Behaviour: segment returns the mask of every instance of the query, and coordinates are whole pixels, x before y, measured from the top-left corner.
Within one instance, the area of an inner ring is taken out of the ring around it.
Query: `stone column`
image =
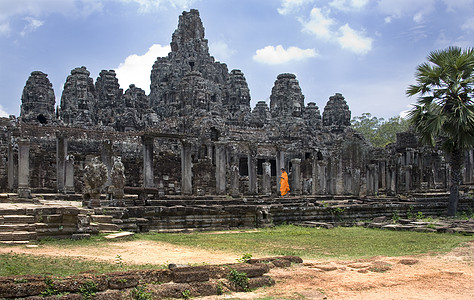
[[[344,194],[352,194],[353,188],[353,170],[350,168],[346,168],[343,173],[344,175]]]
[[[8,188],[11,193],[16,187],[17,189],[18,179],[18,159],[15,159],[18,154],[15,155],[15,152],[12,139],[10,139],[10,142],[8,146]]]
[[[69,154],[66,158],[65,165],[65,185],[64,189],[65,193],[71,194],[75,193],[74,180],[74,156]]]
[[[411,184],[411,177],[412,165],[409,165],[405,166],[405,191],[407,194],[410,190]]]
[[[102,142],[101,155],[101,160],[105,165],[107,167],[107,171],[108,173],[107,180],[105,184],[106,186],[110,186],[111,184],[111,180],[110,175],[112,167],[113,162],[112,161],[113,154],[112,143],[110,140],[106,140]]]
[[[374,179],[373,186],[374,195],[378,195],[379,189],[379,173],[378,164],[374,164],[373,173],[373,181]]]
[[[387,195],[391,196],[396,195],[396,166],[392,165],[390,165],[389,167],[388,165],[387,180]]]
[[[335,173],[333,177],[334,179],[334,193],[339,195],[344,193],[344,175],[342,158],[339,155],[335,160],[333,166],[334,166],[333,171]]]
[[[216,190],[217,194],[221,195],[226,193],[226,155],[225,146],[223,145],[216,145],[215,149],[216,169]]]
[[[326,192],[331,195],[337,194],[336,193],[337,172],[337,165],[336,158],[330,157],[329,156],[328,161],[326,167],[326,173],[327,177],[326,182]]]
[[[366,174],[366,191],[367,195],[373,195],[373,174],[372,167],[373,169],[373,164],[369,164],[367,167]]]
[[[318,186],[319,177],[318,170],[318,164],[319,160],[318,160],[316,155],[313,155],[314,158],[312,162],[312,185],[311,194],[314,195],[318,194],[319,191]]]
[[[248,190],[249,194],[256,194],[257,190],[257,184],[256,165],[256,161],[255,154],[256,150],[255,149],[251,149],[249,150],[248,159],[248,181],[249,179],[248,186]]]
[[[30,175],[30,170],[29,157],[30,145],[28,140],[19,140],[18,143],[19,152],[18,159],[19,160],[18,165],[18,196],[21,198],[30,198],[31,196],[30,181],[29,183]]]
[[[353,171],[352,178],[352,195],[356,195],[356,196],[360,195],[361,187],[361,171],[359,168],[355,168]]]
[[[377,175],[378,179],[377,184],[379,188],[386,191],[387,189],[387,180],[384,179],[388,176],[385,173],[386,165],[385,161],[379,161],[377,165]]]
[[[262,187],[262,192],[266,195],[271,195],[271,164],[268,162],[263,162],[262,166],[263,170]]]
[[[302,192],[301,185],[301,159],[293,159],[291,160],[292,166],[292,183],[293,187],[290,187],[291,192],[296,195],[301,195],[301,190]]]
[[[193,177],[192,168],[191,148],[192,144],[190,142],[186,141],[182,141],[181,156],[181,172],[182,178],[181,183],[182,189],[182,193],[186,195],[191,195],[193,190],[192,183],[192,175]]]
[[[316,194],[327,194],[327,185],[326,172],[327,162],[323,161],[320,161],[316,160],[314,164],[313,172],[313,193]]]
[[[240,175],[239,170],[238,159],[235,157],[232,158],[231,167],[231,193],[232,197],[239,197],[240,195]]]
[[[142,136],[143,152],[143,183],[145,188],[150,187],[154,187],[154,177],[153,160],[153,156],[154,138],[150,136]]]
[[[56,172],[57,178],[57,191],[60,193],[64,193],[65,175],[65,162],[67,154],[68,142],[66,138],[61,134],[60,133],[56,133],[56,160],[57,174]]]

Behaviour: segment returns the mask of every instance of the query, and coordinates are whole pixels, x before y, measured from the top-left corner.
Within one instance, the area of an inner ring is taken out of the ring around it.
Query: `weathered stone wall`
[[[11,147],[10,138],[10,129],[8,125],[10,121],[8,118],[0,118],[0,154],[1,152],[0,161],[0,191],[8,191],[8,174],[9,166],[8,168],[9,158],[9,147]]]
[[[252,261],[248,263],[234,263],[223,265],[191,266],[170,267],[169,269],[136,270],[110,273],[101,275],[89,274],[84,274],[59,278],[36,275],[22,276],[10,276],[0,277],[0,297],[20,299],[42,299],[41,293],[47,291],[51,292],[55,291],[58,295],[50,295],[54,298],[61,294],[61,299],[83,299],[91,295],[85,295],[84,290],[94,294],[93,299],[130,299],[138,297],[134,288],[140,287],[142,292],[146,292],[154,299],[182,298],[185,292],[189,293],[191,297],[218,295],[231,292],[241,292],[265,286],[275,285],[274,279],[264,274],[269,273],[270,267],[288,267],[293,263],[303,263],[302,258],[293,256],[267,258]],[[239,283],[228,280],[231,270],[246,274],[248,281],[248,286],[239,286]]]

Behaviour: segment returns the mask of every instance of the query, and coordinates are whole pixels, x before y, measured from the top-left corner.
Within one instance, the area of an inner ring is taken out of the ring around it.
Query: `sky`
[[[431,51],[444,49],[450,46],[458,46],[464,49],[474,46],[474,0],[207,0],[0,0],[0,116],[19,115],[23,88],[32,70],[47,73],[56,95],[56,105],[60,105],[61,93],[67,77],[75,67],[86,66],[95,82],[100,70],[116,70],[120,85],[125,91],[132,83],[149,93],[150,75],[153,64],[157,57],[167,55],[172,34],[177,27],[179,15],[185,10],[198,9],[205,29],[205,36],[209,42],[210,53],[216,60],[227,64],[229,70],[238,69],[244,73],[250,89],[252,109],[259,100],[269,102],[270,92],[279,73],[295,73],[307,102],[315,102],[322,112],[330,96],[341,92],[355,117],[367,113],[387,119],[409,110],[417,97],[408,98],[405,94],[407,87],[415,82],[416,67],[425,61]]]

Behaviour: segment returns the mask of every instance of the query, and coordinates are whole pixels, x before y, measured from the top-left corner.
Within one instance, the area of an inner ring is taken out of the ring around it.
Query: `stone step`
[[[102,232],[115,232],[120,231],[120,227],[119,226],[115,224],[105,223],[98,223],[99,231]]]
[[[4,215],[3,218],[3,223],[8,225],[9,224],[31,224],[35,222],[35,218],[34,216],[26,215]]]
[[[22,215],[26,214],[26,209],[24,208],[0,208],[0,216],[9,215]]]
[[[93,222],[100,223],[112,223],[113,216],[109,215],[92,215],[91,217]]]
[[[36,232],[18,231],[14,231],[10,232],[0,232],[0,241],[25,241],[36,240],[37,236]]]
[[[0,239],[0,244],[11,245],[26,245],[30,243],[30,241],[29,240],[21,241],[1,241]]]
[[[36,227],[34,224],[3,224],[1,225],[0,226],[0,232],[12,232],[16,231],[33,232],[35,231]]]

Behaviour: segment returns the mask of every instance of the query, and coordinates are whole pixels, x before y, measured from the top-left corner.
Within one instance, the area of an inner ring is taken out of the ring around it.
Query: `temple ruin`
[[[0,192],[15,193],[25,200],[36,194],[56,194],[56,199],[82,199],[85,208],[109,207],[108,212],[115,212],[114,219],[121,219],[120,228],[136,230],[256,226],[315,218],[333,218],[318,201],[340,199],[360,204],[369,199],[376,202],[376,197],[394,197],[387,201],[393,203],[398,196],[433,191],[445,192],[449,185],[450,167],[442,152],[420,145],[413,133],[399,134],[397,142],[382,149],[373,147],[350,126],[351,112],[343,95],[336,93],[325,103],[322,112],[315,102],[307,103],[295,75],[286,73],[277,76],[270,94],[270,103],[260,100],[252,110],[250,92],[242,70],[229,70],[225,64],[216,61],[210,54],[198,10],[191,10],[179,16],[179,24],[172,36],[170,54],[157,58],[151,70],[150,94],[131,84],[124,92],[113,70],[102,70],[95,82],[85,66],[74,68],[66,80],[60,101],[56,103],[52,85],[46,74],[40,71],[32,72],[22,92],[20,117],[0,118]],[[280,171],[282,167],[290,171],[290,199],[278,199]],[[463,184],[474,184],[474,153],[471,149],[466,156]],[[433,213],[445,211],[445,203],[433,208]],[[387,210],[379,210],[370,215],[384,214]]]

